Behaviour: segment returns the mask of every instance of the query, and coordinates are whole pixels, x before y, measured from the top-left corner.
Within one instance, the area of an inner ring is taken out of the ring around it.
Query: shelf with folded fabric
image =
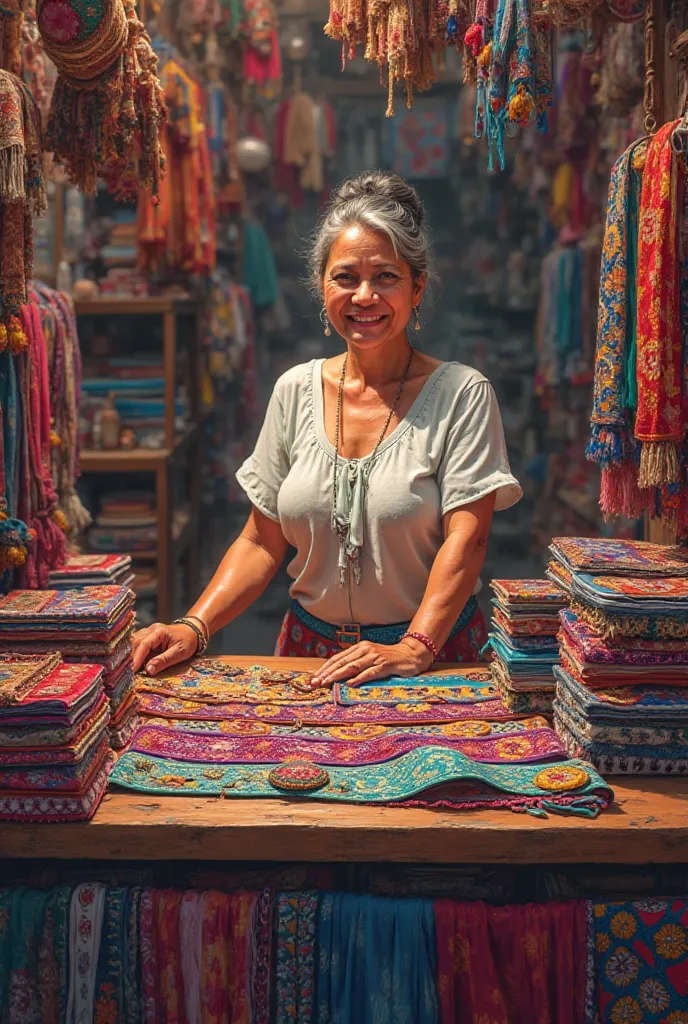
[[[177,565],[181,559],[185,572],[185,602],[190,603],[196,596],[199,577],[200,525],[200,494],[201,432],[198,424],[193,424],[179,437],[173,449],[142,449],[106,451],[82,451],[80,458],[81,473],[107,476],[117,474],[152,474],[155,484],[156,546],[154,550],[130,552],[135,559],[155,563],[158,583],[156,598],[156,613],[159,620],[168,621],[182,610],[176,591]],[[174,500],[175,485],[183,475],[185,496],[182,506]]]

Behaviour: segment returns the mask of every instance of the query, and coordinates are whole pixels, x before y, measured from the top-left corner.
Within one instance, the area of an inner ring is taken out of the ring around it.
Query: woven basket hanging
[[[146,31],[136,14],[134,0],[37,0],[38,25],[46,52],[55,64],[59,72],[49,114],[46,147],[64,167],[71,181],[88,194],[94,194],[98,177],[104,178],[117,198],[134,200],[140,186],[157,195],[164,164],[159,132],[166,113],[162,90],[157,77],[157,59]]]

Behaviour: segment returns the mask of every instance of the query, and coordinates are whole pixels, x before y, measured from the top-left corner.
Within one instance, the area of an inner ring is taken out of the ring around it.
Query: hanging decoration
[[[103,177],[114,195],[119,199],[134,200],[141,186],[157,197],[164,168],[164,159],[160,142],[160,129],[165,117],[163,93],[157,77],[157,59],[146,31],[136,14],[135,0],[100,0],[89,7],[71,0],[38,0],[38,23],[46,53],[56,65],[59,73],[53,96],[47,130],[47,148],[54,153],[56,161],[64,166],[71,181],[88,194],[95,194],[97,177]]]
[[[257,94],[265,98],[273,98],[280,90],[282,75],[281,55],[278,36],[276,11],[271,0],[244,0],[244,10],[243,33],[246,39],[243,49],[243,79],[247,87],[255,89]]]
[[[365,59],[378,65],[381,72],[386,72],[388,80],[388,98],[387,117],[394,114],[394,86],[396,82],[404,82],[407,96],[407,105],[411,106],[415,90],[428,90],[437,77],[437,63],[447,45],[448,21],[448,8],[444,5],[436,5],[426,0],[392,0],[387,4],[378,4],[371,0],[330,0],[330,16],[324,30],[327,36],[342,43],[342,61],[343,67],[363,49]],[[458,22],[462,5],[455,3],[451,6],[452,30],[455,37],[458,33]]]
[[[21,42],[23,13],[27,5],[27,0],[3,0],[0,9],[0,69],[6,70],[15,75],[20,75],[22,65],[20,40]]]
[[[18,317],[21,305],[26,299],[27,282],[31,275],[33,260],[32,216],[40,216],[46,208],[46,197],[41,166],[41,132],[40,113],[28,88],[19,78],[0,70],[0,352],[9,347],[12,352],[24,351],[28,343]]]

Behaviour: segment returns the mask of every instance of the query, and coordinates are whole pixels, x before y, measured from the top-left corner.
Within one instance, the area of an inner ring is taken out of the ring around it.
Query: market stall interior
[[[688,5],[677,0],[329,0],[5,0],[0,11],[0,897],[0,1024],[222,1024],[405,1024],[686,1024],[688,1017],[688,192]],[[369,416],[370,446],[351,447],[345,380],[379,336],[400,359],[399,379]],[[390,547],[397,491],[375,492],[371,464],[397,466],[395,483],[437,454],[419,517]],[[237,557],[207,585],[251,513],[253,551],[284,565],[235,596]],[[463,594],[456,616],[408,603],[445,541],[462,554],[433,596]],[[379,316],[363,316],[368,279],[348,287],[353,245],[359,268],[382,258],[398,272]],[[287,403],[293,431],[308,410],[310,461],[296,490],[284,426]],[[397,552],[395,587],[370,586],[370,566],[389,549]],[[158,662],[171,622],[184,631],[189,657]],[[456,522],[469,505],[476,521],[474,576]],[[333,608],[371,602],[383,617],[327,614]],[[299,504],[312,547],[289,521],[288,502]],[[381,672],[379,659],[405,643],[406,659]],[[141,633],[161,621],[152,649],[141,656]],[[387,541],[370,519],[388,501]],[[319,459],[328,480],[309,488]]]

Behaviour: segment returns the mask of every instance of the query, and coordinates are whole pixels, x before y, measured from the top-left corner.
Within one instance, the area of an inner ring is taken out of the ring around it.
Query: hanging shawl
[[[77,328],[71,298],[38,282],[31,289],[31,301],[37,304],[41,327],[45,339],[48,364],[50,404],[50,430],[49,439],[52,479],[58,502],[65,516],[69,532],[76,536],[90,525],[91,517],[82,504],[75,488],[79,473],[78,417],[81,374],[81,363]]]
[[[632,427],[637,401],[636,366],[636,280],[639,204],[643,168],[648,140],[637,141],[616,161],[611,176],[603,250],[599,297],[594,395],[591,422],[591,440],[586,451],[587,458],[598,463],[602,469],[601,507],[605,515],[624,515],[636,519],[647,506],[648,498],[638,491],[636,449]]]
[[[14,75],[21,75],[21,56],[20,43],[22,28],[22,15],[26,5],[25,0],[3,0],[0,9],[0,67]]]
[[[144,27],[136,15],[135,0],[96,0],[88,7],[75,0],[38,0],[38,23],[46,52],[56,65],[59,75],[53,96],[47,130],[48,146],[59,163],[63,164],[72,182],[89,194],[95,194],[97,176],[103,176],[117,198],[134,199],[140,184],[157,197],[164,162],[158,130],[166,115],[161,88],[157,78],[157,60]]]
[[[648,144],[640,207],[638,261],[637,373],[638,377],[638,407],[635,426],[635,438],[641,442],[639,480],[640,487],[658,487],[680,481],[680,447],[683,441],[684,427],[682,404],[682,344],[679,301],[678,177],[679,161],[672,144],[672,133],[679,122],[673,121],[661,127]]]
[[[25,564],[29,548],[36,536],[34,530],[29,530],[24,522],[16,518],[15,488],[15,461],[17,450],[17,389],[13,357],[6,351],[0,355],[0,590],[5,592],[13,587],[12,571]]]
[[[27,343],[18,318],[20,307],[26,300],[27,281],[31,275],[33,260],[33,244],[31,216],[40,216],[46,208],[46,198],[41,167],[41,136],[40,113],[28,89],[21,80],[0,70],[0,353],[8,346],[14,352],[25,350]]]

